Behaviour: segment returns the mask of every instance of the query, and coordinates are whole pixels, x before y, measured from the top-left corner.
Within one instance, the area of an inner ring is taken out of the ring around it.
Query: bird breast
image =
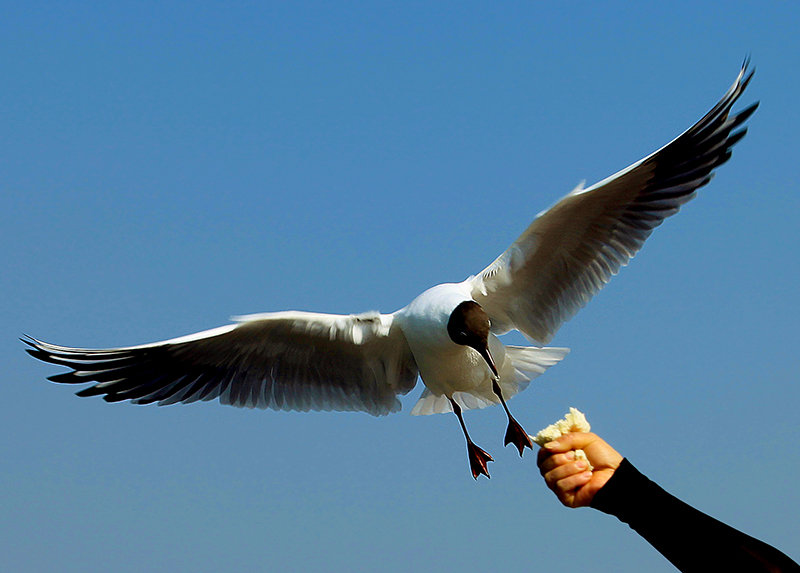
[[[447,324],[454,309],[465,300],[472,300],[466,283],[448,283],[433,287],[422,293],[406,307],[396,313],[394,318],[403,330],[420,372],[421,379],[434,394],[449,396],[458,391],[491,395],[492,374],[486,362],[474,349],[454,343],[447,331]],[[501,342],[490,334],[490,350],[499,368],[504,363],[505,351]]]

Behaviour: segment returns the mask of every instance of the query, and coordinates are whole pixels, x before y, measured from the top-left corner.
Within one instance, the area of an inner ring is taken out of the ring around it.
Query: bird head
[[[491,325],[489,317],[479,304],[471,300],[467,300],[457,305],[450,315],[447,327],[448,333],[452,341],[460,345],[468,346],[476,350],[484,359],[495,377],[499,378],[498,371],[489,348],[488,341]]]

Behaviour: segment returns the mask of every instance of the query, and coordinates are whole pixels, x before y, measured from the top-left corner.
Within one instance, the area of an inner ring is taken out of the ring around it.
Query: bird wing
[[[31,338],[22,340],[30,346],[27,350],[32,356],[47,362],[72,368],[73,372],[51,376],[50,380],[62,383],[97,382],[92,386],[78,392],[79,396],[103,395],[108,402],[128,400],[138,404],[157,402],[161,405],[219,398],[221,403],[240,407],[291,410],[357,410],[380,416],[401,409],[397,395],[406,393],[416,385],[418,369],[404,335],[391,316],[375,312],[347,316],[290,311],[239,317],[234,324],[175,339],[133,347],[102,349],[86,349],[57,346]]]
[[[486,269],[471,279],[473,298],[489,313],[495,333],[518,329],[532,339],[543,344],[549,342],[562,323],[570,318],[633,257],[653,230],[695,195],[696,190],[711,181],[714,170],[729,159],[733,145],[745,135],[746,128],[737,129],[756,109],[758,102],[731,116],[730,110],[753,77],[746,60],[735,82],[718,103],[698,122],[671,142],[654,153],[588,188],[578,187],[549,209],[539,214],[523,234]]]

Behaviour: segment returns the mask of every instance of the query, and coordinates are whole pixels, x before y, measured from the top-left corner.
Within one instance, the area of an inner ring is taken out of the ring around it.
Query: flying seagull
[[[461,411],[501,404],[509,418],[504,444],[514,443],[521,457],[525,447],[533,448],[529,437],[510,412],[506,401],[526,387],[532,379],[564,358],[568,348],[505,346],[497,336],[515,329],[542,346],[636,254],[652,231],[711,180],[715,169],[730,159],[732,147],[747,133],[742,125],[758,106],[758,102],[731,116],[731,109],[753,77],[746,60],[735,82],[718,103],[691,128],[654,153],[590,187],[580,186],[537,216],[517,240],[484,270],[460,283],[439,284],[422,293],[407,306],[391,314],[371,313],[339,315],[289,311],[235,317],[233,324],[169,340],[137,346],[102,349],[62,347],[26,337],[27,352],[41,360],[73,370],[48,378],[56,383],[95,383],[76,393],[80,396],[102,395],[105,401],[163,405],[218,399],[223,404],[281,410],[360,410],[377,416],[400,410],[398,395],[409,393],[420,377],[426,386],[411,415],[455,412],[465,436],[472,476],[488,475],[487,463],[493,458],[470,439]]]

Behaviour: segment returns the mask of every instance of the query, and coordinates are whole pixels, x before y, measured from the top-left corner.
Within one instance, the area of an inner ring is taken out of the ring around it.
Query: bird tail
[[[568,348],[547,347],[543,348],[535,347],[505,346],[506,360],[502,368],[500,385],[504,398],[508,399],[525,389],[532,379],[543,373],[550,367],[561,361],[569,352]],[[451,412],[452,406],[446,396],[433,394],[430,390],[426,388],[412,410],[410,415],[424,415]],[[493,395],[487,397],[465,392],[454,392],[453,399],[464,409],[478,409],[497,404],[499,400]]]
[[[500,385],[505,399],[509,398],[527,388],[531,380],[543,373],[550,367],[561,361],[569,352],[569,348],[553,347],[536,347],[506,346],[506,357],[510,361],[512,369],[512,376],[501,376]]]

